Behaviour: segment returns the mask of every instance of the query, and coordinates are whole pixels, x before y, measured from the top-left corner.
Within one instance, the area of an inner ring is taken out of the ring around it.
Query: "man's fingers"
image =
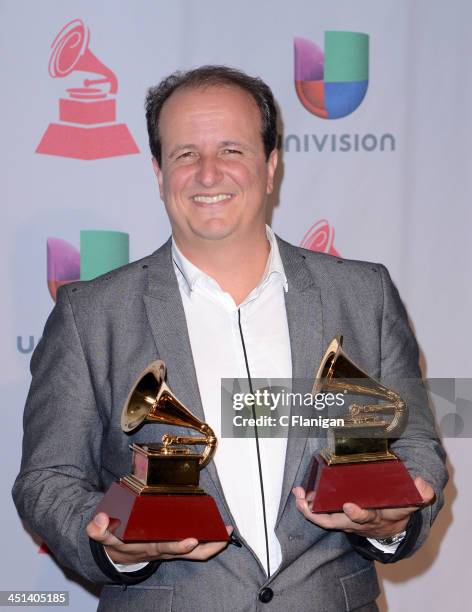
[[[217,554],[229,545],[229,541],[200,543],[194,538],[189,538],[179,542],[174,542],[160,543],[157,545],[161,558],[165,559],[180,558],[191,560],[206,560]],[[234,528],[231,526],[225,526],[229,536],[232,533]]]
[[[211,542],[200,544],[192,551],[188,554],[182,557],[189,560],[200,560],[202,561],[207,560],[222,551],[228,544],[228,542],[225,541],[221,542]]]
[[[188,553],[182,556],[183,558],[191,560],[200,560],[204,561],[214,556],[223,550],[229,545],[229,541],[224,541],[220,542],[210,542],[199,544],[195,547]],[[226,528],[228,535],[231,535],[235,527],[226,525]]]
[[[103,512],[99,512],[89,523],[86,529],[89,536],[90,537],[100,542],[107,540],[108,536],[111,535],[108,529],[110,522],[110,520],[107,514]]]
[[[364,509],[353,503],[345,503],[343,506],[343,510],[347,517],[352,521],[359,524],[364,524],[372,522],[376,520],[377,516],[377,511],[375,510]]]
[[[296,487],[291,490],[294,496],[297,509],[309,520],[311,520],[312,513],[309,507],[308,501],[306,499],[305,494],[305,490],[301,487]]]
[[[340,530],[352,533],[353,532],[372,534],[378,531],[382,531],[388,523],[389,526],[404,520],[416,508],[408,509],[392,509],[388,510],[364,509],[353,503],[345,503],[343,507],[343,512],[328,513],[312,513],[304,491],[302,487],[297,487],[291,490],[295,498],[296,507],[303,515],[306,519],[322,528],[330,530]]]
[[[422,498],[424,503],[428,504],[432,502],[435,496],[433,488],[422,478],[418,476],[415,479],[415,485]]]
[[[322,528],[340,530],[350,533],[356,532],[369,537],[385,537],[399,533],[405,529],[410,515],[419,509],[415,506],[399,508],[375,509],[364,509],[354,503],[348,502],[343,505],[343,512],[339,513],[324,514],[320,513],[316,514],[311,512],[309,500],[302,487],[296,487],[292,489],[297,508],[306,519]],[[416,477],[415,484],[425,505],[429,504],[434,500],[435,494],[431,486],[422,477]]]
[[[121,541],[108,531],[110,521],[108,516],[105,512],[100,512],[89,522],[86,528],[87,535],[92,539],[105,545],[109,546],[119,544],[121,544]]]
[[[301,487],[294,487],[292,490],[292,492],[295,498],[298,499],[305,499],[305,490]]]
[[[409,507],[385,509],[381,510],[382,516],[388,520],[393,521],[399,521],[407,517],[419,509],[417,506],[407,506]],[[422,498],[424,505],[427,505],[433,502],[435,495],[433,488],[421,477],[417,477],[414,482],[416,487]]]
[[[184,556],[190,553],[199,545],[198,541],[194,538],[187,538],[183,540],[175,542],[160,542],[157,546],[160,555],[164,558],[168,558],[178,556]]]
[[[293,496],[294,495],[297,508],[305,515],[307,516],[312,513],[310,512],[308,502],[306,498],[305,491],[302,487],[296,487],[292,489]]]
[[[180,558],[198,560],[205,560],[218,553],[227,546],[229,542],[211,542],[200,545],[196,538],[187,538],[181,541],[148,543],[124,543],[107,530],[111,521],[106,513],[98,513],[86,527],[86,531],[89,537],[104,545],[111,559],[116,563],[132,563],[157,559],[171,559]],[[233,532],[233,526],[226,526],[228,536]]]
[[[104,540],[108,534],[109,517],[104,513],[100,511],[89,523],[86,528],[86,531],[89,537],[95,540],[100,542]]]
[[[322,513],[313,513],[310,508],[304,489],[301,487],[296,487],[291,490],[294,496],[297,509],[301,512],[306,519],[319,526],[326,529],[344,529],[348,522],[345,515],[342,513],[334,513],[330,514]]]

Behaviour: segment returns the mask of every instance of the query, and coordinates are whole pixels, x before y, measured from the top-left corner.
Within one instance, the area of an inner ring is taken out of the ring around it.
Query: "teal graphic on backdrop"
[[[314,43],[310,39],[300,38],[294,38],[295,68],[295,87],[300,101],[307,110],[319,117],[326,119],[336,119],[344,117],[352,113],[361,103],[365,96],[368,85],[369,61],[369,38],[367,34],[355,32],[335,31],[326,31],[324,38],[324,52]]]
[[[53,237],[47,239],[47,280],[50,293],[55,302],[57,289],[62,285],[79,280],[89,280],[116,268],[129,263],[129,235],[123,232],[100,230],[80,230],[80,252],[67,241]]]

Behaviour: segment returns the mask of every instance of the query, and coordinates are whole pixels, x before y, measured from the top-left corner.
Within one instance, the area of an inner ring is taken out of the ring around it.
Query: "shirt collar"
[[[221,291],[221,289],[218,284],[213,278],[202,271],[183,255],[177,246],[172,236],[172,255],[173,261],[179,281],[179,284],[189,296],[198,284],[203,284],[209,286],[213,286]],[[257,286],[250,295],[259,290],[275,277],[279,278],[286,293],[288,290],[288,284],[275,235],[272,229],[266,224],[266,233],[270,246],[270,250],[266,266],[261,280]]]

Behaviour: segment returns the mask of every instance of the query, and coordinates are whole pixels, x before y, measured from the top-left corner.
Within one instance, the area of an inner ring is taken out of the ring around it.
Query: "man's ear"
[[[164,192],[163,187],[163,177],[162,172],[158,163],[156,159],[153,156],[152,161],[153,169],[157,179],[159,187],[160,195],[160,196],[163,201],[163,196]]]
[[[276,169],[278,161],[278,152],[275,148],[270,154],[267,162],[268,168],[268,172],[267,187],[266,191],[268,195],[273,192],[274,178]]]

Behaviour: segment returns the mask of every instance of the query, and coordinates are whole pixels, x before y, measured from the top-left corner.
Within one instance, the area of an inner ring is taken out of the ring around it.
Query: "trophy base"
[[[213,497],[206,495],[140,495],[121,482],[114,482],[109,489],[97,507],[96,512],[104,512],[110,516],[110,522],[109,531],[125,543],[132,542],[140,542],[179,541],[189,537],[196,538],[199,542],[228,541],[229,537]]]
[[[35,153],[85,160],[92,160],[139,153],[139,150],[130,132],[125,124],[113,124],[94,127],[82,127],[65,124],[50,123],[37,148]]]
[[[397,459],[366,463],[347,463],[329,466],[320,454],[314,454],[304,484],[305,491],[310,504],[310,508],[313,513],[323,513],[342,512],[343,504],[347,502],[353,502],[362,508],[375,509],[414,506],[420,506],[424,503],[410,475],[402,462]]]

